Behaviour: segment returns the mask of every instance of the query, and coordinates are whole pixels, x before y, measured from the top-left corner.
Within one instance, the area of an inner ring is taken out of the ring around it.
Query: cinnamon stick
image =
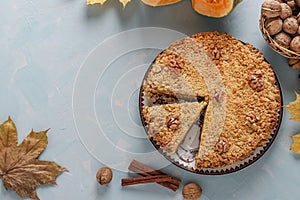
[[[153,169],[153,168],[138,161],[134,160],[130,163],[130,164],[128,168],[129,170],[138,174],[144,177],[149,176],[164,175],[168,175],[158,170]],[[167,181],[163,182],[156,182],[159,184],[165,187],[174,191],[178,190],[179,187],[181,183],[181,180],[171,177],[171,179]]]
[[[121,180],[121,182],[122,186],[126,186],[130,185],[146,183],[151,183],[155,182],[157,183],[161,182],[165,182],[169,181],[172,177],[168,175],[157,175],[155,176],[149,176],[141,177],[129,178],[125,178]]]

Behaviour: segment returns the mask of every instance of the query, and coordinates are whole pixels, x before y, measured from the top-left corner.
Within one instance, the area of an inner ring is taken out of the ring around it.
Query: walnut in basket
[[[262,5],[261,9],[260,28],[263,34],[266,41],[275,51],[284,56],[290,58],[300,59],[300,12],[300,0],[265,0]]]

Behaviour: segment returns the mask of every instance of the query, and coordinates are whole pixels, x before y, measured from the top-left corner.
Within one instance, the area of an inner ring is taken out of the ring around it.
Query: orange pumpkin
[[[194,10],[200,14],[211,17],[217,17],[215,18],[223,17],[229,14],[237,4],[241,2],[243,0],[192,0],[192,5]]]

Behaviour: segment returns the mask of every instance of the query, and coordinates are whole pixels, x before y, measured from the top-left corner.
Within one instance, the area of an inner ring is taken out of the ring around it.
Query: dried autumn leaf
[[[121,2],[124,8],[125,8],[127,4],[128,3],[132,0],[119,0],[120,4]]]
[[[296,94],[296,100],[292,102],[291,102],[286,106],[285,107],[289,112],[291,114],[291,118],[289,119],[294,120],[296,120],[294,121],[300,122],[300,96],[297,92]]]
[[[91,5],[100,3],[102,5],[107,1],[105,0],[88,0],[86,1],[87,5]]]
[[[293,153],[300,154],[300,134],[295,134],[297,135],[292,136],[293,142],[290,149],[293,151],[295,152]]]
[[[24,139],[22,143],[18,145],[18,139],[16,126],[12,120],[9,118],[4,123],[0,125],[0,177],[6,190],[10,188],[17,192],[22,197],[28,197],[36,200],[40,200],[35,190],[37,186],[44,184],[56,184],[56,177],[62,172],[67,170],[53,162],[38,160],[38,156],[44,151],[48,143],[47,137],[46,135],[48,130],[37,132],[31,131],[29,135]]]

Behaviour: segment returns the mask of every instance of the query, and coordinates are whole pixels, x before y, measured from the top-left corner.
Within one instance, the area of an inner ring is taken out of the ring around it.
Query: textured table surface
[[[37,130],[51,129],[48,134],[49,142],[47,149],[39,158],[54,161],[70,170],[59,175],[56,186],[42,186],[36,190],[42,200],[62,199],[74,200],[89,199],[126,199],[130,200],[145,199],[182,199],[181,189],[175,193],[155,184],[140,185],[121,188],[119,179],[130,176],[126,169],[130,161],[135,158],[151,164],[152,159],[158,159],[158,168],[182,179],[183,183],[198,182],[203,188],[202,200],[267,200],[289,200],[300,199],[300,158],[288,150],[292,142],[291,136],[300,132],[300,124],[289,120],[290,114],[285,110],[280,130],[274,143],[262,158],[249,167],[233,174],[218,176],[209,176],[194,174],[178,168],[159,156],[145,137],[138,115],[138,88],[148,65],[159,51],[175,40],[184,36],[203,31],[215,31],[226,32],[245,42],[249,42],[261,51],[272,65],[280,81],[285,105],[295,99],[295,92],[299,92],[298,72],[289,68],[286,58],[279,55],[267,46],[259,30],[258,20],[262,1],[244,0],[229,16],[219,19],[214,19],[199,15],[192,9],[190,1],[184,0],[176,5],[154,8],[145,5],[138,0],[132,0],[125,8],[116,0],[109,0],[103,5],[86,6],[84,0],[17,0],[0,2],[0,14],[0,122],[5,121],[9,115],[17,125],[20,143],[32,129]],[[107,187],[101,187],[95,180],[96,170],[105,165],[110,166],[114,171],[113,182]],[[0,190],[0,199],[11,200],[20,198],[12,190],[6,191],[1,183]]]

